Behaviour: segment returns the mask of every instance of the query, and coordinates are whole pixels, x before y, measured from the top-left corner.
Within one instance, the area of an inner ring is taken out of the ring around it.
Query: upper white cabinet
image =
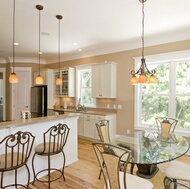
[[[53,69],[44,69],[40,71],[40,74],[43,78],[43,84],[46,85],[47,85],[48,93],[48,109],[54,108],[53,107],[53,105],[59,100],[56,98],[54,98],[54,92],[53,94],[54,88],[54,73]],[[34,86],[39,85],[35,83],[35,79],[37,75],[38,77],[39,72],[37,71],[35,72],[34,73]]]
[[[116,79],[117,67],[117,63],[111,62],[110,63],[98,64],[92,66],[92,97],[95,98],[116,98],[116,83],[117,77]]]
[[[75,75],[75,68],[64,68],[66,69],[61,69],[59,73],[59,70],[54,71],[54,87],[55,85],[54,92],[54,96],[57,97],[75,97],[75,82],[74,84],[75,78],[74,79]],[[55,83],[56,79],[59,75],[62,79],[62,85],[56,85]]]

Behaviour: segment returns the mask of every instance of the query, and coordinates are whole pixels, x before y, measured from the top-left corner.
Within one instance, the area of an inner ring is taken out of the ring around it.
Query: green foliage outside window
[[[150,125],[155,124],[155,117],[165,116],[172,117],[178,119],[177,127],[179,128],[190,129],[190,61],[179,61],[181,62],[163,63],[157,65],[156,70],[157,84],[150,85],[148,84],[142,85],[142,105],[141,120],[143,124],[148,124]],[[149,66],[149,67],[151,71],[151,66]],[[175,70],[175,72],[172,71]]]
[[[82,70],[81,73],[81,80],[80,93],[81,103],[87,105],[93,104],[92,93],[92,82],[91,78],[92,78],[91,70],[87,69],[89,70]]]

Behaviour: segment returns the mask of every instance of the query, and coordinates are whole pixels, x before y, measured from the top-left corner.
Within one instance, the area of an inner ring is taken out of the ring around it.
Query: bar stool
[[[62,177],[65,182],[64,172],[65,160],[66,159],[65,156],[64,151],[63,149],[66,143],[68,136],[70,130],[66,124],[62,124],[60,123],[57,125],[53,126],[46,131],[43,135],[43,143],[40,144],[36,146],[34,152],[35,150],[32,160],[32,167],[34,175],[33,185],[36,179],[37,180],[40,182],[44,182],[48,183],[48,188],[50,189],[50,183],[57,180]],[[34,162],[36,155],[41,156],[47,156],[47,168],[39,171],[36,174],[34,166]],[[62,153],[63,159],[63,163],[62,170],[60,170],[56,168],[52,168],[51,165],[51,160],[50,156],[52,156],[57,154],[61,153]],[[52,171],[58,171],[60,174],[61,175],[57,178],[51,179],[50,176],[50,172]],[[42,180],[39,178],[38,178],[40,173],[44,173],[42,172],[47,172],[48,179],[46,180]]]
[[[5,188],[13,186],[17,188],[20,187],[29,188],[30,174],[29,169],[27,165],[27,162],[31,153],[31,151],[34,141],[35,137],[29,132],[25,132],[19,131],[17,133],[6,136],[0,143],[0,146],[1,152],[3,151],[0,156],[0,165],[1,181],[0,188]],[[18,177],[17,179],[18,173],[18,169],[22,167],[25,166],[26,168],[28,177],[27,184],[19,183],[18,182]],[[3,181],[4,177],[4,173],[9,171],[14,171],[15,178],[15,182],[14,183],[10,183],[4,186]]]

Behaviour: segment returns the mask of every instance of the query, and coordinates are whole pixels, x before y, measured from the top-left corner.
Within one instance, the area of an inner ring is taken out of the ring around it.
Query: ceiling
[[[35,6],[39,4],[45,8],[41,11],[41,51],[44,53],[40,56],[46,63],[57,62],[58,58],[58,21],[55,15],[60,14],[64,17],[61,21],[61,60],[67,60],[96,55],[126,50],[141,47],[142,23],[142,4],[137,0],[75,0],[16,0],[16,25],[15,42],[19,42],[19,46],[15,46],[15,57],[22,59],[38,59],[38,49],[39,13]],[[145,3],[145,46],[153,45],[182,40],[190,39],[190,0],[148,0]],[[12,32],[13,0],[0,0],[0,62],[5,61],[12,58]],[[79,45],[72,45],[76,42]]]

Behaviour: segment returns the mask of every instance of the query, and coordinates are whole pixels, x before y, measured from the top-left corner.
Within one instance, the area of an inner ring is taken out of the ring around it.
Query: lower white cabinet
[[[99,140],[99,137],[96,126],[96,123],[101,120],[109,120],[109,127],[110,139],[115,138],[116,134],[116,114],[112,114],[104,116],[104,115],[86,114],[85,113],[79,117],[78,122],[78,136],[82,138],[86,138],[94,140]]]
[[[95,122],[94,117],[96,116],[89,114],[84,114],[84,136],[90,138],[95,138],[95,128],[94,126]]]
[[[84,134],[84,116],[82,115],[80,115],[78,121],[78,136],[83,136]]]

